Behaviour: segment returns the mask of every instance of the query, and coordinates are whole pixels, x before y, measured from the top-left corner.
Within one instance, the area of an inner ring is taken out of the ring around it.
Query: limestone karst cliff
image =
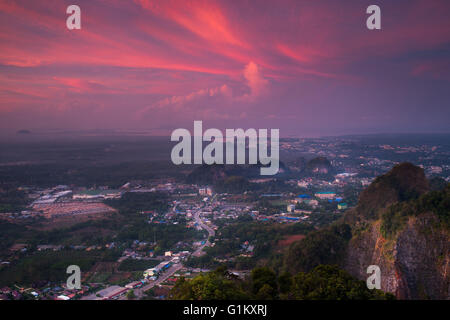
[[[349,273],[362,280],[368,277],[366,272],[369,265],[378,265],[381,270],[381,289],[394,294],[401,299],[449,299],[449,288],[450,282],[449,267],[450,257],[449,253],[450,245],[449,226],[450,204],[450,186],[441,191],[427,192],[427,182],[422,170],[410,164],[400,164],[385,175],[375,180],[372,185],[361,194],[358,206],[349,212],[345,219],[347,223],[351,223],[353,235],[348,244],[343,266]]]

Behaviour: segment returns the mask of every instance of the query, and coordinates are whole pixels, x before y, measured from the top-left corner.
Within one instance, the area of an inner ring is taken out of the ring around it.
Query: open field
[[[33,206],[34,210],[42,212],[46,218],[52,218],[60,216],[90,215],[105,214],[103,213],[113,212],[117,211],[103,203],[99,202],[92,203],[76,202],[65,202],[63,203],[57,203],[41,205],[37,205]]]
[[[305,238],[305,235],[292,235],[288,236],[279,241],[278,240],[277,246],[282,247],[286,247],[290,245],[292,243],[296,241],[303,240],[301,239]]]

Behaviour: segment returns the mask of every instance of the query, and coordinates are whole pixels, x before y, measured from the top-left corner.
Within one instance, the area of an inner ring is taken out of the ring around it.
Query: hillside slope
[[[378,265],[381,270],[381,289],[394,294],[401,299],[449,299],[450,272],[449,265],[450,259],[449,252],[450,246],[449,225],[450,203],[450,189],[448,185],[444,190],[425,193],[428,189],[428,183],[421,168],[408,164],[402,164],[395,167],[388,173],[378,178],[361,194],[358,206],[353,210],[349,211],[345,219],[347,223],[352,223],[352,230],[353,236],[349,242],[343,263],[343,267],[352,275],[362,280],[368,277],[366,270],[369,265]]]
[[[386,292],[390,292],[400,299],[449,299],[449,261],[449,231],[440,227],[437,216],[432,213],[425,213],[414,217],[409,217],[407,222],[403,229],[397,233],[393,239],[387,239],[381,234],[379,221],[372,223],[368,229],[350,240],[343,267],[351,274],[362,281],[368,277],[366,270],[369,265],[379,265],[381,272],[381,289]]]
[[[450,185],[439,191],[429,191],[429,184],[422,169],[409,163],[404,163],[394,167],[391,171],[377,178],[359,197],[358,205],[346,213],[342,220],[330,227],[312,232],[302,240],[292,244],[280,258],[273,261],[274,269],[277,264],[281,265],[280,270],[292,273],[309,271],[320,264],[336,264],[343,268],[353,276],[364,281],[368,278],[367,267],[371,265],[379,265],[381,272],[381,290],[394,294],[399,299],[449,299],[450,271]]]

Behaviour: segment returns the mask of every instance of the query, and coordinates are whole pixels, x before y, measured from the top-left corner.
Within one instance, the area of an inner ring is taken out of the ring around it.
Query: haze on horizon
[[[303,1],[293,0],[271,1],[168,1],[133,0],[22,1],[0,0],[0,134],[25,129],[36,131],[144,130],[155,135],[167,135],[176,128],[193,129],[193,120],[202,120],[205,128],[280,128],[280,136],[311,136],[395,132],[449,132],[450,120],[450,2],[443,0],[430,1],[420,0],[377,1],[382,13],[382,30],[369,31],[366,27],[366,9],[373,1]],[[66,7],[74,3],[81,7],[82,30],[66,29]]]

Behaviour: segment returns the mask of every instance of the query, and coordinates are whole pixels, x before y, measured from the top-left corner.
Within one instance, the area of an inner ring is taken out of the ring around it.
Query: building
[[[140,281],[135,281],[130,283],[126,285],[125,284],[125,288],[132,289],[138,288],[142,286],[144,284]]]
[[[443,170],[442,171],[442,167],[438,166],[430,166],[430,173],[437,174],[441,174]]]
[[[300,187],[305,188],[307,188],[310,184],[310,182],[309,181],[301,180],[296,184]]]
[[[121,198],[122,194],[122,191],[118,190],[86,190],[73,195],[73,199],[79,199],[83,200],[90,199],[116,199]]]
[[[145,270],[143,274],[144,278],[147,278],[155,276],[162,272],[166,271],[172,264],[172,262],[162,261],[162,262],[153,268],[152,268]]]
[[[298,203],[304,203],[309,204],[307,203],[311,200],[311,196],[307,194],[301,194],[297,196],[293,201],[293,202]]]
[[[347,203],[345,203],[341,202],[343,203],[338,203],[338,209],[341,210],[347,209],[348,207]]]
[[[95,300],[106,300],[110,299],[115,298],[125,293],[130,289],[123,287],[122,287],[115,285],[113,285],[99,291],[93,296]]]
[[[310,199],[311,201],[311,196],[307,194],[302,194],[297,196],[296,201],[297,203],[301,203],[306,202],[307,204]]]
[[[205,187],[207,188],[199,188],[199,195],[203,195],[212,196],[213,192],[211,188],[209,187]]]
[[[313,199],[311,200],[310,200],[307,204],[313,207],[317,207],[319,203],[318,202],[317,200]]]
[[[321,200],[328,199],[334,199],[336,197],[336,193],[334,192],[329,191],[326,191],[322,192],[317,192],[315,193],[315,197],[321,199]]]
[[[303,203],[310,206],[314,207],[318,205],[318,201],[314,199],[309,195],[305,194],[303,194],[298,196],[291,202],[298,203]]]
[[[278,217],[278,219],[289,221],[297,221],[301,218],[297,217],[283,216],[279,216],[281,217]]]
[[[145,270],[143,274],[143,277],[146,278],[152,277],[156,275],[157,273],[155,269],[156,268],[152,268]]]

